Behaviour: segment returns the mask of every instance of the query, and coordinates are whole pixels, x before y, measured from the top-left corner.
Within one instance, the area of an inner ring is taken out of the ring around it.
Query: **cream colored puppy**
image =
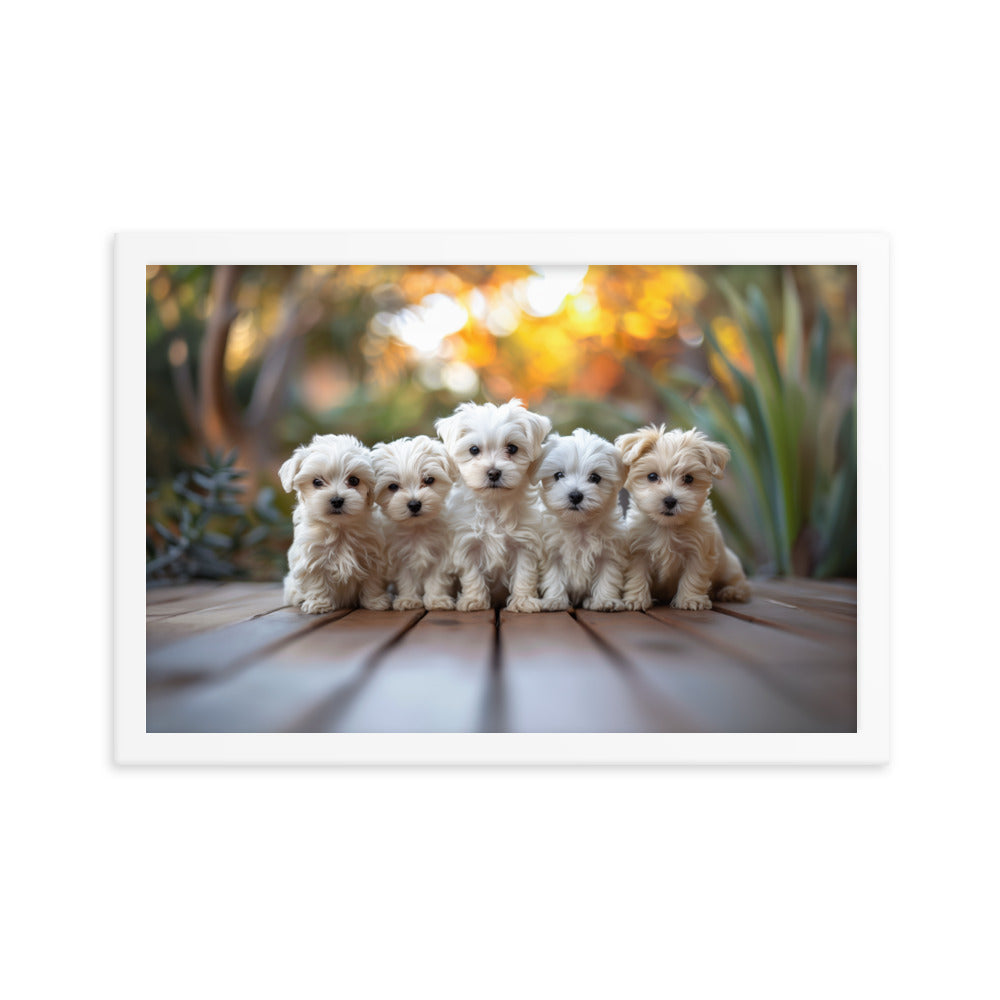
[[[549,419],[526,409],[520,399],[513,398],[503,405],[463,403],[450,416],[436,420],[435,427],[457,466],[461,478],[449,500],[448,511],[453,530],[453,562],[460,577],[461,593],[455,607],[461,611],[485,609],[505,602],[509,611],[539,612],[538,577],[541,548],[541,514],[535,503],[537,491],[532,482],[544,439],[552,428]]]
[[[296,493],[297,502],[293,515],[294,535],[288,555],[289,571],[284,580],[284,602],[299,606],[305,613],[318,614],[341,608],[360,606],[375,610],[387,610],[392,603],[386,591],[383,538],[373,516],[374,474],[369,450],[352,435],[315,435],[309,444],[298,447],[278,472],[284,490]]]
[[[541,594],[544,610],[562,610],[574,606],[601,611],[619,611],[625,608],[622,592],[626,559],[626,539],[624,523],[618,499],[624,476],[624,467],[619,454],[611,443],[581,427],[568,436],[551,435],[544,446],[542,459],[537,475],[544,510],[542,524],[543,556],[541,579]]]
[[[406,610],[424,607],[430,609],[453,609],[455,604],[451,591],[454,574],[450,565],[451,529],[445,513],[446,500],[457,474],[453,461],[441,442],[423,435],[375,445],[371,452],[375,476],[375,500],[380,510],[385,539],[388,577],[395,586],[393,610]]]
[[[686,431],[651,425],[636,432],[620,436],[615,440],[627,469],[626,487],[633,502],[628,511],[629,562],[624,591],[624,602],[631,611],[648,608],[654,599],[669,601],[672,607],[689,610],[712,608],[711,595],[721,601],[748,601],[751,589],[736,555],[725,546],[709,497],[713,480],[722,477],[730,456],[728,449],[696,429]]]

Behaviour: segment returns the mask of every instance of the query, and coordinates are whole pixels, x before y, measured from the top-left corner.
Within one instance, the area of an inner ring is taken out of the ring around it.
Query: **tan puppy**
[[[284,602],[299,606],[305,613],[318,614],[339,608],[360,606],[375,610],[387,610],[392,602],[386,591],[383,538],[373,516],[374,475],[369,450],[352,435],[315,435],[309,445],[300,445],[278,471],[284,490],[296,493],[297,503],[293,515],[293,541],[288,554],[289,570],[284,583]]]
[[[504,604],[510,611],[535,612],[542,610],[537,588],[541,545],[541,514],[535,503],[537,490],[531,481],[541,455],[542,442],[552,427],[547,417],[528,411],[519,399],[514,398],[501,405],[461,403],[451,416],[436,420],[435,427],[462,476],[449,499],[448,513],[454,533],[453,560],[460,577],[461,593],[456,605],[458,611],[480,610]]]
[[[725,546],[709,497],[713,480],[722,477],[730,456],[728,449],[695,429],[686,431],[651,425],[636,432],[619,436],[615,441],[628,471],[625,484],[632,501],[628,514],[629,563],[623,596],[626,606],[633,611],[648,608],[654,599],[669,601],[672,607],[689,610],[709,609],[712,605],[710,595],[721,601],[745,601],[750,599],[750,587],[736,555]]]
[[[380,510],[385,539],[388,577],[395,587],[394,610],[454,608],[455,602],[451,592],[454,575],[450,562],[451,532],[449,521],[444,515],[446,501],[458,472],[442,442],[422,435],[374,445],[371,453],[375,476],[375,500]]]

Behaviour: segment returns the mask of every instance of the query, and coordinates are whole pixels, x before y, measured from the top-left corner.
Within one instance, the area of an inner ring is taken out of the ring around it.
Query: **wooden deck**
[[[719,605],[706,612],[682,612],[659,606],[646,613],[604,614],[584,611],[527,615],[505,612],[378,612],[351,610],[310,617],[282,604],[280,584],[198,583],[147,591],[147,731],[152,732],[651,732],[852,732],[856,730],[856,591],[853,582],[756,581],[752,603]]]

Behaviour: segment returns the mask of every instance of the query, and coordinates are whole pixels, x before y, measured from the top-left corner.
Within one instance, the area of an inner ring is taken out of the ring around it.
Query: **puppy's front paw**
[[[362,598],[360,602],[361,607],[370,610],[382,611],[389,610],[392,606],[392,600],[388,594],[381,594],[374,597]]]
[[[397,596],[392,602],[392,609],[395,611],[404,611],[418,609],[424,607],[423,601],[416,597],[405,597]]]
[[[429,597],[425,595],[423,606],[429,610],[454,610],[456,603],[452,596],[444,595]]]
[[[751,600],[751,587],[746,581],[723,587],[716,593],[716,600],[723,602],[747,602]]]
[[[567,598],[552,597],[541,599],[541,611],[551,612],[556,611],[566,611],[570,609],[571,605]]]
[[[584,600],[582,605],[584,609],[605,612],[616,612],[626,610],[637,610],[634,608],[629,608],[625,601],[617,599],[596,599],[589,597]]]
[[[542,602],[538,598],[526,597],[512,597],[508,599],[506,606],[507,610],[518,613],[535,613],[542,611]]]
[[[318,598],[304,599],[301,604],[301,610],[307,614],[322,614],[335,610],[335,605],[326,599]]]
[[[638,597],[636,598],[627,598],[622,601],[622,610],[633,611],[644,611],[652,606],[652,600],[648,597]]]
[[[707,595],[695,594],[682,597],[678,595],[670,602],[670,606],[677,609],[686,610],[706,610],[711,609],[712,603]]]
[[[483,597],[463,596],[456,601],[455,609],[461,612],[485,610],[490,609],[490,601],[488,597]]]

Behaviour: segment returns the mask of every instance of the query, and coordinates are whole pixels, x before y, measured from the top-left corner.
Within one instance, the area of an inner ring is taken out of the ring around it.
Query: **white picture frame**
[[[525,233],[399,232],[286,233],[130,232],[116,235],[114,306],[114,754],[118,764],[447,765],[883,764],[890,758],[890,648],[889,453],[889,237],[879,233]],[[145,273],[147,264],[443,263],[538,263],[791,264],[852,264],[858,266],[858,725],[856,733],[552,733],[147,733],[145,727],[145,610],[144,539]]]

